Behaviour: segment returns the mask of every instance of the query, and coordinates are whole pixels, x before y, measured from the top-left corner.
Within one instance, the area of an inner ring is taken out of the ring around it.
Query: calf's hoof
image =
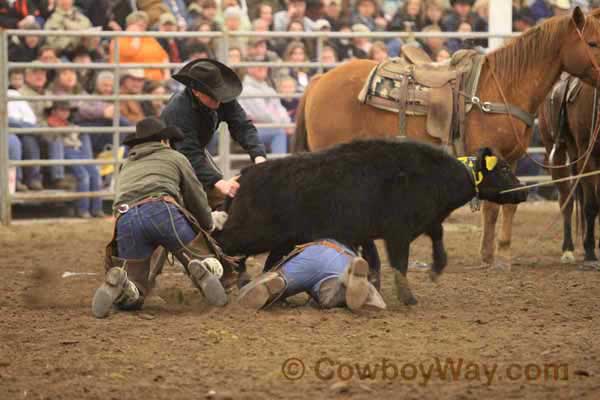
[[[576,260],[573,251],[564,251],[562,255],[560,260],[562,264],[574,264]]]
[[[413,305],[417,304],[417,300],[412,293],[408,285],[408,281],[406,277],[401,272],[395,271],[395,280],[396,292],[398,299],[406,305]]]
[[[441,273],[435,272],[433,269],[429,271],[429,276],[431,281],[434,282],[438,282],[439,279],[441,275]]]

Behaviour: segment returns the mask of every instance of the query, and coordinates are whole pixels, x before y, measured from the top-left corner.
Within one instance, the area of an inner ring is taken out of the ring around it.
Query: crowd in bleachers
[[[35,30],[105,30],[137,32],[152,31],[290,31],[376,32],[391,31],[416,32],[456,32],[487,31],[489,0],[168,0],[0,0],[0,28]],[[398,55],[403,39],[373,40],[367,38],[327,39],[318,56],[315,39],[289,38],[232,37],[228,44],[228,54],[224,54],[223,42],[210,38],[173,38],[127,37],[119,39],[118,56],[119,63],[178,63],[201,57],[222,58],[231,64],[243,61],[338,62],[353,58],[367,58],[379,61]],[[13,36],[9,48],[9,61],[31,63],[26,69],[11,69],[9,96],[34,96],[48,94],[112,94],[115,77],[111,71],[58,68],[54,70],[36,68],[36,62],[69,64],[75,63],[112,62],[117,57],[114,40],[93,36]],[[289,98],[249,98],[239,101],[255,123],[289,123],[294,121],[298,99],[291,96],[303,91],[315,71],[310,69],[252,67],[236,70],[244,84],[244,94],[290,94]],[[11,127],[113,126],[116,109],[112,101],[92,101],[68,102],[13,101],[9,103],[9,123]],[[65,133],[52,135],[9,135],[10,159],[92,159],[112,145],[112,134]],[[89,165],[62,166],[30,167],[17,169],[17,191],[51,189],[93,191],[101,189],[104,184],[98,167]],[[522,31],[551,16],[569,12],[576,5],[587,11],[600,2],[595,0],[513,0],[513,29]],[[124,69],[118,83],[122,94],[168,94],[179,89],[167,69]],[[432,38],[420,41],[413,39],[404,40],[418,44],[435,60],[442,61],[461,48],[487,47],[486,39],[450,39]],[[146,116],[159,116],[164,105],[163,101],[128,101],[120,101],[118,124],[129,127]],[[272,153],[287,153],[291,129],[259,128],[260,138]],[[83,199],[76,202],[75,212],[79,217],[103,216],[100,201]]]

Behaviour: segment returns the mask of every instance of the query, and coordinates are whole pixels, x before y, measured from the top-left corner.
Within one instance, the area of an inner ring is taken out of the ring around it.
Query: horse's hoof
[[[409,287],[407,278],[401,272],[395,271],[395,282],[397,298],[406,305],[411,305],[418,304],[412,293]]]
[[[574,264],[576,260],[573,251],[565,251],[562,255],[560,260],[562,264]]]
[[[429,271],[429,276],[432,282],[436,282],[438,281],[441,274],[436,272],[432,270]]]

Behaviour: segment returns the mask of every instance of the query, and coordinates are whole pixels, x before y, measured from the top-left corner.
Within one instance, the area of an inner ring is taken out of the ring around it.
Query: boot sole
[[[95,292],[92,302],[92,313],[97,318],[104,318],[108,316],[115,301],[123,291],[123,283],[126,278],[125,271],[115,268],[113,268],[108,272],[104,282]]]
[[[192,280],[195,285],[204,295],[209,304],[217,306],[223,306],[227,304],[227,295],[219,279],[210,273],[199,260],[192,260],[188,265],[188,269],[190,273]]]
[[[346,284],[346,304],[349,309],[353,311],[357,311],[361,309],[365,303],[368,297],[369,289],[368,275],[369,269],[368,263],[362,258],[358,257],[353,259],[348,272],[348,278]]]
[[[266,281],[254,287],[245,290],[242,289],[238,298],[238,302],[241,306],[252,309],[257,311],[264,307],[271,298],[285,289],[286,285],[282,278],[276,276],[276,278]]]

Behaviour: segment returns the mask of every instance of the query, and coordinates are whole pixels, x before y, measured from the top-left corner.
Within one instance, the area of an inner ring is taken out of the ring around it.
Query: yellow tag
[[[481,171],[480,170],[477,174],[477,177],[475,181],[476,186],[480,184],[483,180],[484,179],[483,175]]]
[[[486,167],[488,171],[492,171],[495,167],[497,165],[497,161],[498,161],[496,156],[487,156],[486,158],[485,156]]]
[[[100,166],[100,176],[106,176],[114,172],[114,164],[105,164]],[[104,151],[98,154],[97,159],[100,160],[110,160],[113,158],[113,154],[112,150],[107,150],[109,151]],[[120,145],[118,153],[119,160],[122,160],[125,152],[125,147]]]

